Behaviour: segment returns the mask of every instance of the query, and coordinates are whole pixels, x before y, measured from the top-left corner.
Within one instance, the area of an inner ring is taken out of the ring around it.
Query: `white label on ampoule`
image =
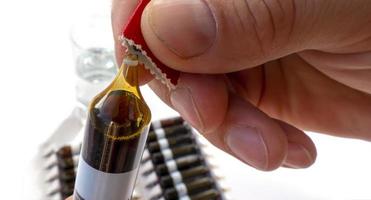
[[[174,171],[176,172],[172,172],[170,175],[173,181],[174,185],[178,185],[177,184],[182,182],[182,176],[179,171]]]
[[[138,151],[134,161],[133,169],[127,172],[119,173],[109,173],[97,170],[89,165],[84,159],[81,154],[80,156],[76,178],[74,196],[74,200],[130,200],[132,195],[135,184],[135,181],[137,176],[142,153],[144,148],[146,137],[140,137],[137,148]],[[143,129],[141,134],[148,134],[148,126]]]
[[[186,196],[180,197],[179,200],[191,200],[189,196],[187,194]]]
[[[166,149],[161,151],[165,161],[169,160],[173,158],[173,154],[171,150],[170,149]]]
[[[169,172],[173,172],[177,170],[177,165],[175,161],[173,160],[169,160],[171,161],[166,161],[165,163],[167,167]]]
[[[161,128],[161,121],[159,120],[155,121],[153,121],[152,124],[152,126],[154,130],[160,128]]]
[[[74,200],[130,200],[131,198],[133,185],[134,185],[138,169],[123,173],[108,173],[97,170],[87,164],[82,157],[79,159],[78,174],[76,180],[75,189]]]
[[[182,183],[177,185],[176,184],[175,188],[178,194],[178,196],[183,196],[187,195],[187,189],[184,183]]]
[[[154,129],[155,135],[156,133],[157,140],[164,138],[165,138],[165,133],[164,129],[160,128],[156,129]]]
[[[158,142],[161,149],[165,149],[169,148],[169,144],[167,139],[165,138],[161,139],[158,141]]]

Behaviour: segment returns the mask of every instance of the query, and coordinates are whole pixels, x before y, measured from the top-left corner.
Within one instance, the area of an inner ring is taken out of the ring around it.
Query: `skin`
[[[181,12],[184,6],[181,0],[163,4],[158,0],[153,0],[146,8],[142,18],[142,32],[148,45],[158,59],[170,67],[182,72],[176,90],[171,92],[163,85],[151,77],[148,72],[141,70],[141,83],[147,83],[163,101],[176,110],[208,139],[216,146],[258,169],[268,171],[279,167],[304,168],[310,166],[315,161],[316,155],[315,145],[302,130],[319,132],[336,136],[371,140],[371,2],[363,0],[348,1],[344,0],[287,1],[235,0],[230,1],[214,0],[206,0],[202,1],[210,11],[214,25],[206,26],[212,34],[200,34],[187,12]],[[115,38],[119,35],[138,1],[128,0],[113,0],[112,21]],[[264,144],[252,141],[245,145],[228,145],[228,137],[231,132],[241,129],[246,130],[246,135],[257,132]],[[118,63],[122,60],[125,49],[116,40],[116,52]],[[197,44],[210,41],[205,49],[199,49]],[[177,32],[176,23],[182,24],[183,30]],[[192,37],[192,33],[201,35]],[[190,45],[181,41],[189,41]]]
[[[310,1],[252,0],[200,0],[207,11],[202,14],[190,4],[201,2],[197,0],[152,0],[142,15],[141,29],[147,43],[155,56],[168,66],[182,72],[176,89],[170,91],[142,68],[140,72],[141,84],[147,83],[164,102],[176,110],[213,144],[257,169],[267,171],[280,167],[305,168],[313,164],[317,155],[314,143],[302,130],[319,132],[336,136],[371,141],[371,1],[361,0],[314,0]],[[121,29],[125,25],[138,2],[134,0],[113,0],[112,21],[115,40],[121,33]],[[116,55],[120,64],[125,50],[116,39]],[[231,146],[231,135],[242,137],[240,142],[235,138]],[[211,19],[204,16],[211,14]]]

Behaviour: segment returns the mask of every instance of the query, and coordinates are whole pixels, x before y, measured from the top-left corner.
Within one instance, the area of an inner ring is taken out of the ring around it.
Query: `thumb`
[[[169,66],[182,71],[200,73],[221,73],[237,71],[249,67],[253,67],[266,62],[289,54],[307,49],[335,49],[355,41],[359,38],[365,37],[365,32],[370,33],[371,29],[360,31],[371,19],[370,9],[371,3],[360,0],[351,1],[345,0],[327,0],[307,1],[293,0],[289,1],[275,0],[152,0],[143,14],[142,21],[142,31],[146,41],[153,53],[162,61]]]

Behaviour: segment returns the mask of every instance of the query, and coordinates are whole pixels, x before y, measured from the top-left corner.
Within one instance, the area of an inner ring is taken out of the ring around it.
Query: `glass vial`
[[[136,57],[131,55],[127,55],[122,66],[113,82],[101,93],[94,98],[90,104],[88,111],[88,115],[80,160],[76,180],[74,196],[74,200],[130,200],[132,194],[140,162],[148,132],[151,116],[150,111],[141,94],[138,84],[138,62]]]

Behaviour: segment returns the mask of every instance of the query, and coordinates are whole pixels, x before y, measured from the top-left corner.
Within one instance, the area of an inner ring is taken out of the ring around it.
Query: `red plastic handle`
[[[131,40],[136,44],[141,46],[143,51],[147,52],[146,53],[152,60],[161,71],[161,72],[166,74],[166,77],[171,80],[169,81],[174,85],[176,85],[180,74],[180,72],[172,69],[163,64],[160,60],[157,59],[147,45],[142,34],[141,29],[141,18],[143,11],[146,6],[150,1],[151,0],[141,0],[135,10],[128,23],[124,28],[122,33],[124,37]]]

